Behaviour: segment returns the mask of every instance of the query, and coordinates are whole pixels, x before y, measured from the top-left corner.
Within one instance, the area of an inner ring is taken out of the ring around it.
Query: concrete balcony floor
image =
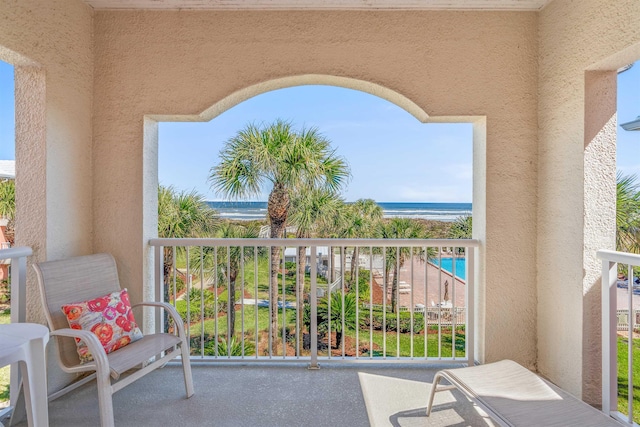
[[[195,393],[191,399],[186,400],[181,365],[170,365],[149,374],[113,395],[116,426],[317,426],[493,426],[492,421],[457,390],[437,393],[433,415],[427,419],[425,412],[430,384],[437,369],[406,365],[400,366],[321,363],[321,370],[309,370],[302,364],[197,363],[192,364]],[[91,383],[49,403],[50,426],[96,426],[100,424],[95,383]],[[17,425],[27,426],[25,420]]]

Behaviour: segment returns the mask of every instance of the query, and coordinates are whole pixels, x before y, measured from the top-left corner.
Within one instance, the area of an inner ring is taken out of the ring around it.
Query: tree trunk
[[[384,270],[384,276],[383,281],[384,285],[383,292],[384,303],[386,303],[388,298],[387,295],[387,289],[390,282],[390,278],[391,270],[387,264],[388,263],[385,263]]]
[[[393,277],[391,293],[391,306],[392,312],[396,313],[397,303],[397,293],[398,277],[399,271],[397,267],[398,266],[394,264],[393,269],[394,272]]]
[[[297,274],[298,280],[298,287],[297,292],[298,302],[297,313],[298,325],[300,325],[300,329],[295,331],[298,337],[302,337],[301,330],[303,323],[304,297],[305,280],[306,252],[306,247],[298,247],[298,270]]]
[[[228,293],[227,313],[228,319],[228,333],[227,342],[230,343],[235,333],[235,314],[236,284],[237,270],[231,270],[229,282]]]
[[[270,314],[271,328],[271,341],[272,339],[271,347],[273,356],[277,354],[277,341],[279,328],[278,319],[279,286],[278,277],[278,272],[280,268],[281,254],[281,247],[271,247],[271,272],[270,283],[271,287],[270,292],[271,310]]]
[[[342,332],[336,331],[336,340],[334,348],[338,349],[341,348],[342,342]]]
[[[4,234],[7,242],[9,243],[9,247],[13,248],[15,245],[15,219],[9,219],[6,226]]]
[[[164,247],[163,266],[164,301],[165,302],[170,303],[171,276],[171,272],[173,267],[173,251],[171,247]],[[164,321],[164,328],[163,332],[168,332],[170,325],[170,319],[167,314]],[[189,319],[186,319],[185,322],[188,327],[189,323]]]
[[[276,183],[270,194],[268,204],[268,209],[270,228],[270,238],[280,238],[284,237],[285,225],[288,213],[290,202],[288,193],[282,184]],[[277,354],[278,320],[278,301],[279,297],[278,276],[278,272],[280,268],[281,252],[281,248],[275,246],[271,248],[271,273],[270,282],[271,290],[270,294],[271,306],[270,318],[271,326],[271,350],[273,355]]]
[[[350,281],[351,285],[355,284],[357,286],[355,273],[357,268],[359,268],[359,247],[355,246],[352,253],[351,266],[351,276]]]
[[[335,280],[335,253],[335,249],[332,245],[330,248],[330,254],[329,265],[330,269],[329,278],[329,283],[332,284]]]

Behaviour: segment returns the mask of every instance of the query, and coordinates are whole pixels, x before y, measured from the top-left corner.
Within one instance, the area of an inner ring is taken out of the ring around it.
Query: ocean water
[[[471,215],[472,207],[472,203],[412,203],[390,202],[377,202],[383,209],[385,218],[397,217],[427,219],[445,221],[452,221],[461,216]],[[222,218],[238,220],[261,220],[266,218],[267,212],[267,202],[245,202],[209,201],[208,204],[217,211]]]

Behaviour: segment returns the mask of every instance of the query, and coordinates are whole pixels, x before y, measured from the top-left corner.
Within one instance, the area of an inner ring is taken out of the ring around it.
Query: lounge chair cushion
[[[103,296],[86,301],[63,305],[62,309],[72,329],[80,329],[93,332],[98,338],[108,355],[112,352],[144,337],[143,336],[134,318],[126,288]],[[85,342],[76,338],[77,349],[80,359],[83,364],[94,360]]]
[[[491,416],[501,425],[525,427],[552,426],[563,427],[568,425],[585,427],[620,426],[620,423],[513,361],[505,360],[478,366],[440,371],[442,375],[469,397],[491,412]]]

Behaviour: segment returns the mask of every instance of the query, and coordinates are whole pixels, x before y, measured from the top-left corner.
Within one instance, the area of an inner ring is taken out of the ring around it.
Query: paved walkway
[[[419,304],[429,307],[444,301],[445,288],[448,287],[448,293],[449,301],[453,301],[455,292],[455,303],[456,307],[465,307],[465,282],[458,278],[454,280],[451,274],[444,270],[441,270],[432,264],[415,259],[413,266],[413,272],[410,264],[403,267],[400,272],[399,279],[399,305],[409,307],[413,304],[414,307]],[[382,276],[376,276],[375,280],[380,286],[383,280]],[[389,296],[390,288],[387,294]]]

